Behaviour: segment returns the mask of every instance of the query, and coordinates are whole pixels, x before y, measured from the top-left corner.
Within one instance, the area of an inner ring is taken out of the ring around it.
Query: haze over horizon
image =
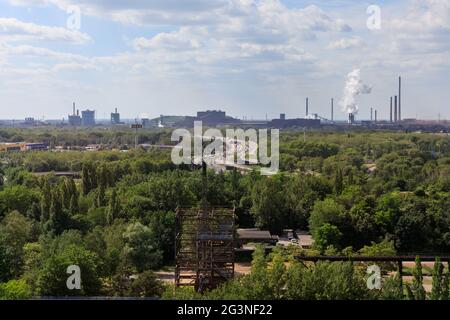
[[[323,1],[281,0],[160,0],[135,1],[115,0],[110,1],[66,0],[0,0],[0,119],[22,119],[26,117],[53,119],[67,118],[75,100],[78,109],[96,109],[98,118],[107,118],[116,106],[124,119],[142,116],[153,118],[161,115],[194,115],[197,110],[221,109],[231,116],[264,119],[278,117],[279,113],[286,113],[288,117],[303,117],[305,113],[305,98],[309,96],[310,112],[326,117],[330,116],[330,97],[335,99],[335,119],[346,119],[347,115],[337,104],[343,95],[347,76],[352,70],[361,69],[361,79],[372,87],[371,94],[358,96],[359,119],[370,118],[370,107],[378,109],[379,119],[388,119],[389,97],[397,94],[398,76],[403,78],[402,106],[403,118],[442,119],[450,118],[450,0],[399,0],[375,2],[342,0]],[[369,30],[367,7],[374,4],[381,8],[381,30]],[[80,28],[69,25],[74,13],[74,4],[81,12]]]

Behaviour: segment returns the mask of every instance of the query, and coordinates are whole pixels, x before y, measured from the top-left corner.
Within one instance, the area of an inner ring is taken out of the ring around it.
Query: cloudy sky
[[[67,116],[74,100],[78,107],[96,109],[98,118],[104,118],[117,106],[124,117],[192,114],[201,109],[222,109],[232,116],[253,118],[276,117],[283,111],[289,117],[304,116],[305,97],[310,97],[310,110],[328,118],[330,113],[330,98],[342,99],[347,73],[360,68],[362,80],[373,87],[372,93],[358,98],[360,109],[359,118],[368,118],[370,107],[378,108],[380,118],[388,118],[389,97],[397,91],[397,77],[401,74],[404,79],[403,105],[404,117],[437,118],[450,118],[450,0],[402,0],[382,1],[330,0],[324,1],[276,0],[0,0],[0,118],[7,119],[28,117],[60,119]],[[368,5],[378,5],[381,10],[381,29],[368,28],[367,21],[372,15],[367,13]],[[343,119],[347,116],[338,109],[336,117]]]

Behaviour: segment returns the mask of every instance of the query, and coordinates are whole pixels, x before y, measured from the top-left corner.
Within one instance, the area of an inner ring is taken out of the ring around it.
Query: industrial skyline
[[[355,70],[348,75],[353,75],[357,71],[357,79],[351,76],[347,82],[344,96],[340,102],[343,108],[348,114],[348,124],[356,123],[356,115],[359,113],[360,109],[356,102],[356,97],[366,89],[370,93],[372,88],[364,84],[360,78],[358,70]],[[402,77],[398,76],[398,90],[397,95],[390,97],[390,105],[387,109],[387,118],[379,118],[379,112],[385,113],[385,108],[379,109],[370,107],[370,119],[360,119],[376,123],[379,121],[383,122],[396,123],[402,121],[402,106],[401,102],[402,92]],[[73,107],[72,114],[68,114],[68,124],[72,126],[92,126],[96,124],[96,111],[88,109],[81,111],[75,107],[77,103],[73,102]],[[335,121],[334,98],[331,98],[331,105],[330,116],[325,115],[321,115],[316,112],[310,112],[309,97],[306,97],[305,116],[299,119],[320,119],[332,123]],[[123,118],[116,107],[110,114],[110,125],[117,125],[124,124],[123,119],[128,121],[132,119],[137,122],[139,119],[146,128],[151,119],[145,116],[130,118]],[[225,119],[225,111],[208,111],[206,112],[197,112],[197,118],[199,119],[211,112],[220,114],[221,118]],[[24,124],[33,124],[36,120],[32,117],[26,117]],[[286,113],[281,113],[279,119],[286,120]],[[107,117],[97,119],[104,123]],[[242,120],[248,120],[248,116],[242,116]],[[438,120],[444,120],[439,113]],[[189,117],[189,114],[177,115],[182,116]],[[250,117],[251,120],[255,120],[264,121],[261,119],[254,119]],[[269,120],[266,113],[265,121]],[[271,118],[270,120],[277,120],[277,118]],[[64,124],[65,117],[61,120]],[[160,115],[161,123],[163,115]],[[416,118],[408,118],[409,121]],[[350,94],[350,98],[345,96]],[[217,123],[227,123],[222,121]]]
[[[75,100],[79,106],[94,106],[98,118],[109,118],[110,111],[120,105],[123,118],[155,118],[161,113],[177,115],[192,114],[197,110],[209,106],[220,106],[236,117],[275,118],[282,112],[297,117],[304,117],[304,101],[308,96],[310,111],[330,118],[330,99],[341,100],[347,73],[360,68],[363,79],[373,87],[372,94],[358,97],[360,108],[359,119],[370,119],[370,108],[378,109],[378,118],[389,119],[389,97],[396,95],[396,80],[393,75],[402,74],[406,89],[398,104],[409,107],[401,111],[401,118],[442,119],[450,118],[450,110],[446,104],[450,99],[449,80],[450,0],[399,0],[379,2],[380,28],[368,28],[368,21],[372,16],[367,10],[370,3],[350,1],[265,0],[261,1],[188,0],[184,6],[159,5],[154,1],[110,2],[23,0],[7,0],[0,3],[0,105],[0,119],[21,119],[25,117],[60,119],[67,115],[66,108]],[[335,120],[346,120],[348,115],[335,107],[334,114]],[[66,11],[73,4],[79,9],[79,17]]]

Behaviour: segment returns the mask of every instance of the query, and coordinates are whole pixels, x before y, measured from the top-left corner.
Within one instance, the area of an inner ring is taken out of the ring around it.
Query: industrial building
[[[24,144],[18,143],[5,143],[0,145],[0,152],[17,152],[22,150],[22,145]]]
[[[95,126],[95,111],[92,110],[92,111],[88,109],[81,112],[81,117],[79,109],[76,109],[75,102],[73,104],[73,110],[72,114],[68,116],[68,121],[70,126],[78,127],[79,126]],[[120,114],[119,116],[119,121],[120,119]]]
[[[240,248],[245,245],[251,243],[257,243],[275,246],[279,239],[277,235],[272,235],[269,231],[257,229],[258,228],[251,228],[249,229],[237,229],[236,232],[235,247]]]
[[[115,112],[111,113],[111,124],[113,125],[117,125],[121,124],[120,117],[120,113],[118,113],[118,109],[116,108],[115,107]]]
[[[70,126],[94,126],[95,124],[95,111],[87,110],[82,111],[81,113],[81,117],[80,118],[80,113],[78,109],[76,109],[75,104],[74,102],[73,105],[73,114],[68,116],[68,121]],[[119,115],[119,119],[120,121],[120,117]]]
[[[47,143],[29,143],[22,142],[18,143],[6,143],[0,144],[0,152],[11,152],[30,151],[36,151],[47,150],[49,146],[48,145]]]
[[[26,151],[36,151],[47,150],[49,147],[50,146],[46,143],[25,143],[23,146],[23,150]]]
[[[36,122],[34,118],[32,117],[28,117],[26,118],[25,119],[24,124],[27,126],[32,126],[36,125]]]
[[[82,126],[95,126],[95,111],[87,109],[87,110],[82,111],[82,118],[81,120]]]
[[[207,110],[209,111],[205,111],[197,112],[197,116],[196,120],[199,121],[203,121],[204,124],[212,124],[210,125],[225,123],[227,120],[226,113],[222,111],[218,110]]]
[[[284,114],[280,114],[280,118],[278,119],[273,119],[273,120],[269,122],[269,126],[274,128],[281,129],[293,127],[317,128],[321,126],[321,120],[319,119],[286,119],[286,115]]]
[[[73,106],[73,114],[68,116],[69,125],[74,126],[81,126],[82,120],[81,122],[81,118],[79,114],[79,110],[76,110],[75,103],[74,101]]]
[[[143,118],[142,120],[141,118],[141,123],[143,127],[143,128],[147,128],[158,127],[158,121],[153,120],[148,118]]]

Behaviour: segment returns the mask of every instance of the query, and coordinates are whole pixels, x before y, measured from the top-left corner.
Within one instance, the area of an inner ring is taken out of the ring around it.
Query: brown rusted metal
[[[224,208],[194,208],[186,209],[178,208],[176,218],[176,254],[175,283],[177,287],[186,286],[193,286],[197,292],[201,292],[215,288],[224,282],[234,277],[234,239],[235,235],[234,222],[235,218],[234,209]]]

